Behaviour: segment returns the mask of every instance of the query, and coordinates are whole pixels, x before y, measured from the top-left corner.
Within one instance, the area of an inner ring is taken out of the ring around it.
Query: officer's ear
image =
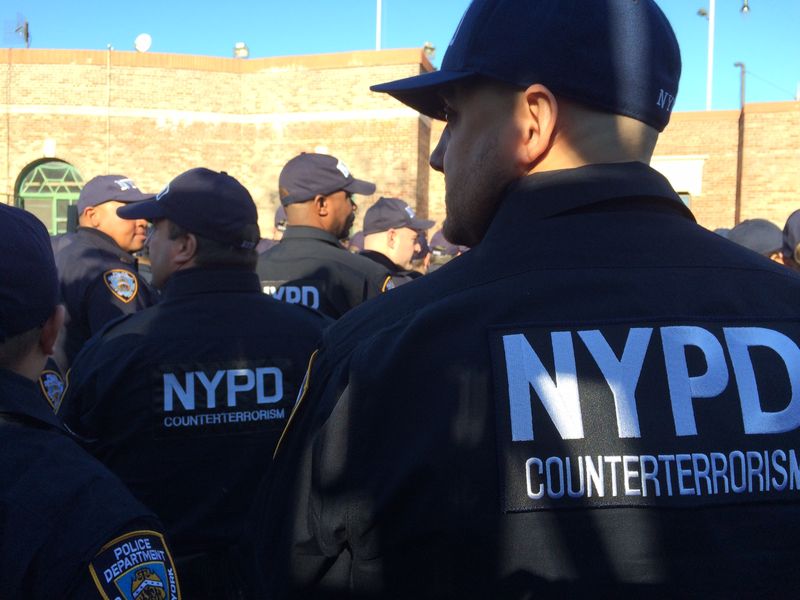
[[[533,84],[523,91],[520,101],[524,104],[519,112],[522,116],[524,129],[524,138],[519,147],[519,161],[528,171],[546,155],[554,140],[558,115],[558,103],[553,93],[545,86],[541,84]]]
[[[179,265],[186,264],[194,258],[197,252],[198,245],[196,236],[193,234],[188,232],[175,240],[177,244],[173,258],[174,262]]]
[[[397,234],[397,230],[391,228],[386,232],[387,238],[387,244],[389,248],[394,248],[395,246]]]
[[[330,210],[329,205],[328,197],[321,195],[316,195],[313,200],[315,211],[319,217],[323,217],[328,216]]]
[[[49,319],[43,324],[41,333],[39,339],[39,347],[42,353],[48,356],[53,355],[58,335],[63,325],[65,318],[65,310],[64,306],[59,304],[55,308]]]

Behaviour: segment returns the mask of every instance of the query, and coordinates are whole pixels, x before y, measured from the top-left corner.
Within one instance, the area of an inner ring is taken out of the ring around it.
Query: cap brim
[[[148,200],[150,201],[133,202],[117,209],[117,214],[120,218],[133,220],[138,219],[153,220],[166,218],[166,214],[163,204],[156,200]]]
[[[422,219],[412,219],[411,224],[411,229],[416,231],[427,230],[435,225],[435,221]]]
[[[376,192],[376,185],[373,183],[358,179],[354,179],[342,189],[347,192],[354,194],[365,195],[370,195]]]
[[[131,203],[152,200],[156,197],[156,194],[147,194],[140,191],[131,189],[124,192],[124,193],[110,199],[109,201],[114,201],[126,203]]]
[[[439,94],[440,89],[447,84],[473,77],[476,73],[472,72],[446,71],[434,71],[416,76],[376,85],[369,87],[373,91],[389,94],[398,100],[425,115],[435,119],[445,120],[444,103]]]

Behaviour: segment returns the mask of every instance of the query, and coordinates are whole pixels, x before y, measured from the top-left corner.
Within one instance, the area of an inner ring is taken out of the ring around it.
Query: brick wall
[[[428,167],[428,156],[441,135],[444,124],[421,117],[386,95],[369,92],[368,85],[421,73],[432,68],[419,49],[241,60],[195,56],[123,52],[7,49],[0,51],[0,201],[13,202],[13,194],[26,167],[44,157],[45,141],[56,145],[53,157],[73,164],[86,180],[99,173],[116,172],[132,176],[143,189],[157,190],[180,171],[199,165],[232,173],[249,188],[259,207],[263,227],[270,228],[277,201],[277,178],[282,165],[297,153],[322,147],[344,160],[356,176],[378,183],[376,195],[361,199],[357,228],[365,211],[381,195],[403,197],[438,225],[444,219],[444,177]],[[787,216],[800,206],[800,102],[747,105],[741,212],[741,218],[765,217],[782,226]],[[739,111],[676,113],[656,148],[657,159],[689,157],[702,163],[701,192],[692,195],[692,208],[702,225],[713,228],[734,224]]]

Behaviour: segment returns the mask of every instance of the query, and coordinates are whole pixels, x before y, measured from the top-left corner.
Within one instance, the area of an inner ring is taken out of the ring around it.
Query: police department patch
[[[125,303],[131,302],[136,296],[138,292],[138,279],[132,272],[122,269],[114,269],[106,272],[103,277],[104,281],[111,292],[119,299]]]
[[[56,414],[59,410],[65,387],[64,381],[59,373],[51,370],[44,370],[39,377],[39,383],[43,393],[48,402]]]
[[[173,562],[162,535],[153,531],[142,530],[131,532],[117,538],[105,545],[89,565],[89,570],[102,597],[108,600],[177,600],[181,598],[180,589]]]

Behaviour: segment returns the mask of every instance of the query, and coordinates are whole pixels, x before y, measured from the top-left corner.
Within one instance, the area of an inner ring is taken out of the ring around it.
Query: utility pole
[[[382,0],[377,0],[376,13],[376,35],[375,50],[381,50],[381,32],[382,10]]]
[[[740,68],[740,113],[738,123],[737,165],[736,178],[735,206],[734,225],[739,224],[741,218],[742,198],[743,164],[745,125],[745,64],[742,62],[735,62],[734,66]]]

